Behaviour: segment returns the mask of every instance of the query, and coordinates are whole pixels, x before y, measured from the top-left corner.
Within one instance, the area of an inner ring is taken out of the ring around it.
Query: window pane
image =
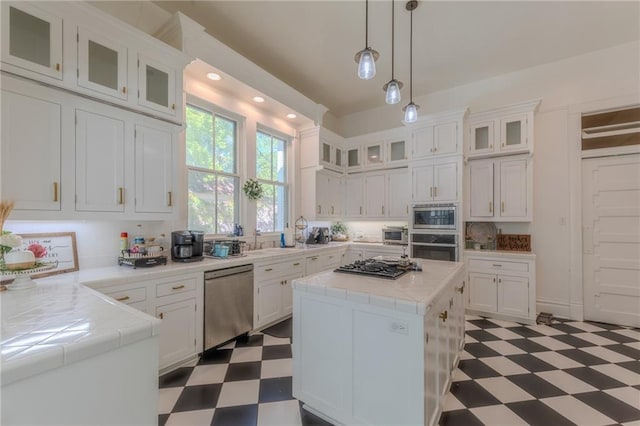
[[[216,233],[215,216],[215,175],[197,171],[189,171],[188,180],[188,229],[204,230],[207,233]]]
[[[186,161],[187,165],[209,169],[213,169],[213,118],[212,114],[197,108],[187,105],[186,116]]]
[[[274,200],[275,196],[274,185],[262,183],[263,188],[264,190],[262,198],[257,203],[257,229],[259,229],[263,232],[272,232],[275,230],[274,225]]]
[[[275,188],[275,198],[274,231],[284,231],[285,225],[287,218],[287,207],[288,203],[287,198],[287,191],[285,186],[281,185],[277,185]]]
[[[268,180],[272,180],[272,165],[271,161],[272,157],[271,146],[271,136],[261,132],[257,132],[256,143],[256,175],[258,179]]]
[[[284,140],[273,138],[273,176],[272,180],[284,183],[286,180],[286,153],[285,149],[286,145]]]
[[[224,118],[216,115],[215,120],[215,170],[222,171],[228,173],[236,173],[235,155],[236,122]]]
[[[217,201],[216,205],[217,215],[217,224],[218,226],[217,233],[222,233],[226,234],[234,232],[234,223],[236,222],[235,213],[235,209],[237,202],[236,191],[238,187],[238,177],[218,176],[217,191]]]

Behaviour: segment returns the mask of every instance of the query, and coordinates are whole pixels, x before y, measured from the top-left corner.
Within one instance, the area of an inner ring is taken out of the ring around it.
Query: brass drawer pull
[[[186,285],[180,285],[172,287],[173,290],[178,290],[186,287],[184,286]]]
[[[61,67],[59,63],[56,63],[55,67],[56,71],[60,71]]]
[[[297,262],[292,265],[294,266],[299,266],[300,264],[300,262]]]
[[[116,300],[121,302],[124,301],[129,300],[130,298],[129,296],[126,296],[118,298]]]
[[[172,191],[169,191],[168,194],[168,206],[171,207],[172,207]]]
[[[53,182],[53,187],[54,195],[53,200],[54,202],[58,202],[58,182]]]
[[[445,323],[448,317],[448,313],[446,309],[445,311],[439,314],[439,318]]]
[[[266,272],[272,271],[274,269],[270,268],[266,268],[265,271]]]
[[[122,89],[122,93],[125,94],[127,93],[127,89],[126,86],[123,86]]]
[[[159,314],[159,318],[162,319],[164,318],[164,316],[162,312]]]
[[[124,203],[124,188],[122,187],[120,187],[118,188],[119,192],[119,199],[118,203],[121,205],[125,204]]]
[[[489,204],[489,213],[493,213],[493,208],[492,201],[490,201]]]

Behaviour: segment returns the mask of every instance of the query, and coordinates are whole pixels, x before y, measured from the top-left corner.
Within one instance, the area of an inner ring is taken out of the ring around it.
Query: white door
[[[195,353],[196,340],[195,336],[196,322],[196,299],[192,298],[184,301],[172,303],[162,306],[156,307],[156,316],[162,320],[160,327],[159,350],[160,355],[159,360],[159,367],[162,368],[184,359],[190,355]]]
[[[448,123],[436,125],[434,129],[434,155],[455,154],[457,151],[457,122],[451,122],[453,123]]]
[[[496,275],[484,273],[470,272],[469,275],[469,308],[480,310],[486,312],[497,312],[497,279]]]
[[[433,173],[433,166],[423,166],[412,168],[412,196],[413,202],[427,202],[433,200],[434,180]]]
[[[457,163],[448,163],[446,164],[438,164],[434,165],[434,188],[433,195],[434,201],[458,201],[458,197],[457,184],[458,180],[457,173]]]
[[[365,192],[366,214],[367,217],[385,217],[385,175],[370,175],[365,178]]]
[[[173,201],[172,184],[173,152],[171,131],[136,125],[135,136],[135,212],[170,213],[172,210]]]
[[[387,199],[388,211],[388,217],[397,218],[408,221],[410,197],[410,183],[407,169],[400,172],[388,173],[388,182],[387,191],[388,195]]]
[[[527,218],[527,159],[519,159],[517,160],[504,160],[500,162],[500,217],[505,218]]]
[[[412,159],[417,159],[429,157],[433,155],[434,131],[434,126],[425,126],[427,127],[418,128],[414,129],[412,137]]]
[[[473,218],[477,217],[490,218],[494,216],[494,161],[469,161],[469,205],[470,211],[469,216]]]
[[[363,178],[359,176],[351,176],[346,179],[346,187],[344,204],[345,206],[345,216],[350,217],[361,217],[363,214]]]
[[[328,216],[330,213],[330,195],[329,178],[326,174],[318,173],[316,175],[316,215],[321,216]]]
[[[257,311],[258,315],[257,322],[257,326],[269,323],[279,318],[282,314],[282,288],[284,280],[280,278],[277,278],[260,284],[257,290],[257,296],[258,306]]]
[[[528,278],[514,276],[498,275],[498,312],[507,315],[522,317],[529,317],[529,283]]]
[[[584,313],[585,319],[616,324],[640,327],[640,154],[587,159],[582,161],[583,205],[583,257]]]

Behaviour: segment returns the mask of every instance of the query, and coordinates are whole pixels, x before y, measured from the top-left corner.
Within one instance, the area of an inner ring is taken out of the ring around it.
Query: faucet
[[[255,229],[254,234],[254,250],[256,250],[258,249],[257,242],[257,237],[260,236],[261,236],[261,231],[259,229]]]

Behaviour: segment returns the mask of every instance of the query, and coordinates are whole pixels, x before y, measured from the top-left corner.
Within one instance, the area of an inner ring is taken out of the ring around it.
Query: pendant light
[[[400,102],[401,98],[401,94],[400,90],[403,86],[403,83],[399,81],[394,78],[394,33],[395,13],[394,0],[391,1],[392,8],[392,36],[391,65],[392,71],[391,80],[383,86],[383,89],[386,93],[385,100],[387,104],[396,104]]]
[[[410,102],[402,109],[405,113],[404,117],[404,121],[408,123],[412,123],[416,121],[418,113],[419,106],[415,104],[412,99],[412,40],[413,32],[412,28],[413,22],[413,11],[417,8],[418,4],[418,0],[411,0],[406,3],[406,9],[410,11]]]
[[[358,64],[358,76],[360,79],[369,80],[375,76],[376,72],[375,62],[379,57],[379,53],[368,46],[368,0],[365,0],[365,48],[357,53],[355,54],[355,60]]]

